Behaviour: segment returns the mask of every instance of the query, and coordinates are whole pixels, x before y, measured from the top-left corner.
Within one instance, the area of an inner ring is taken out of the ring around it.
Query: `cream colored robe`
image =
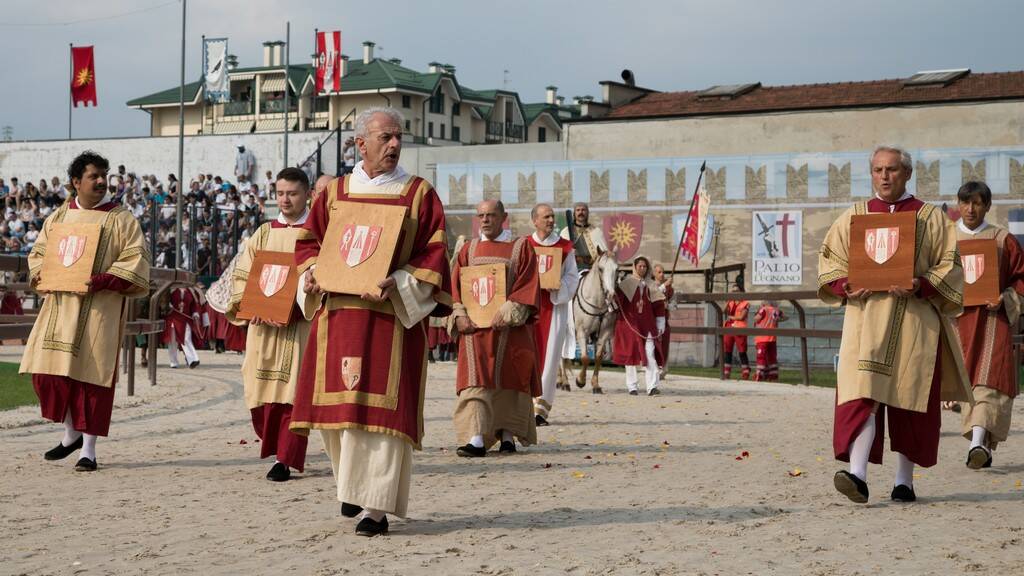
[[[861,398],[869,398],[890,406],[925,413],[937,354],[941,349],[942,400],[970,401],[972,395],[955,326],[956,318],[962,311],[963,275],[957,250],[956,226],[934,205],[926,204],[917,211],[914,277],[924,278],[936,288],[938,295],[925,299],[917,297],[902,298],[876,293],[866,301],[846,301],[840,354],[837,393],[837,404]],[[818,296],[826,303],[838,306],[845,302],[832,293],[829,283],[849,276],[848,270],[851,216],[868,213],[867,202],[859,202],[842,214],[828,231],[819,255]]]
[[[305,349],[310,329],[310,322],[299,313],[294,313],[290,325],[280,328],[268,325],[250,325],[247,330],[246,347],[242,368],[245,401],[247,408],[252,409],[267,403],[293,404],[302,354]],[[294,253],[296,240],[302,227],[287,227],[275,228],[269,223],[263,223],[246,243],[232,274],[232,295],[225,315],[232,324],[243,325],[248,321],[238,319],[237,315],[253,261],[257,252],[263,250]],[[251,271],[258,275],[260,271]]]
[[[35,244],[28,257],[31,281],[39,277],[47,247],[47,239],[54,223],[97,223],[102,226],[92,274],[108,273],[132,283],[132,289],[125,294],[106,290],[84,295],[64,292],[47,294],[28,340],[19,370],[23,373],[44,374],[69,377],[80,381],[105,387],[112,387],[128,309],[126,298],[143,296],[149,293],[150,258],[141,228],[129,211],[119,206],[109,211],[80,209],[70,209],[69,201],[46,219]]]

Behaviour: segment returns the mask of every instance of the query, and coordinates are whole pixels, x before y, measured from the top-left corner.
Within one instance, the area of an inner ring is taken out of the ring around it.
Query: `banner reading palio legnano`
[[[93,46],[71,47],[72,55],[72,73],[70,90],[73,104],[76,108],[80,102],[85,106],[92,105],[97,107],[97,95]]]

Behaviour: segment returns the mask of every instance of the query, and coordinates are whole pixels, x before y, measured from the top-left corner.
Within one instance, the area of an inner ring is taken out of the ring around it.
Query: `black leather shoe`
[[[545,417],[539,414],[536,414],[535,417],[536,426],[540,427],[543,426],[548,426],[549,424]]]
[[[973,469],[990,468],[992,461],[991,453],[982,446],[975,446],[969,450],[966,463],[966,467]]]
[[[858,503],[867,503],[869,494],[867,483],[856,476],[846,471],[838,471],[834,477],[834,487],[841,493],[846,496],[852,501]]]
[[[633,396],[637,396],[638,395],[638,391],[636,390],[630,390],[629,393],[629,395]]]
[[[352,504],[343,502],[341,506],[341,515],[347,518],[353,518],[359,515],[363,510],[363,508],[357,505]]]
[[[286,481],[290,479],[290,470],[287,465],[280,462],[276,462],[267,474],[266,478],[271,481],[278,482]]]
[[[916,495],[912,487],[901,484],[902,485],[895,486],[891,494],[891,500],[898,502],[912,502],[916,501]]]
[[[84,457],[79,459],[75,466],[75,471],[96,471],[97,467],[97,461]]]
[[[457,449],[457,455],[461,457],[485,457],[487,450],[483,447],[476,447],[471,444],[467,444]]]
[[[199,365],[200,364],[200,360],[196,360],[189,364],[189,368],[192,369],[193,369]]]
[[[515,443],[512,441],[501,441],[498,452],[501,453],[515,453],[516,451]]]
[[[364,517],[356,526],[356,534],[361,536],[372,537],[388,533],[388,522],[386,516],[379,522],[377,522],[368,517]]]
[[[648,396],[653,396],[662,394],[659,388],[653,388],[649,391],[648,392]]]
[[[49,461],[60,460],[65,458],[75,451],[81,449],[83,442],[83,436],[79,436],[79,438],[69,446],[65,446],[61,443],[52,449],[44,453],[44,459]]]

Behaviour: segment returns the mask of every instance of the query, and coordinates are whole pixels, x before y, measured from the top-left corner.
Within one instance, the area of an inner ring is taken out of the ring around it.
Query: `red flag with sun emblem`
[[[72,67],[71,92],[72,102],[76,108],[80,102],[86,106],[90,104],[97,106],[97,98],[93,46],[84,46],[82,47],[72,47]]]
[[[643,226],[643,216],[639,215],[619,213],[605,217],[603,221],[603,231],[607,245],[620,263],[630,260],[637,252],[642,238]]]

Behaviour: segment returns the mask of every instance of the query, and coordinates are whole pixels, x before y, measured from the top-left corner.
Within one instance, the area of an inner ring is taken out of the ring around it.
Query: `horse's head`
[[[606,304],[611,305],[614,299],[614,293],[617,282],[617,278],[618,264],[610,252],[602,252],[595,261],[593,267],[599,274],[603,291],[605,296]]]

